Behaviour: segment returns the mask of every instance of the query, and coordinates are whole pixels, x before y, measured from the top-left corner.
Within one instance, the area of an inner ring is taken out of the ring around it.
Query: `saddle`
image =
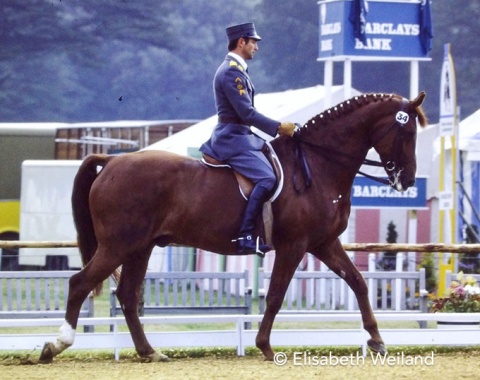
[[[265,202],[261,218],[260,223],[257,223],[259,235],[266,243],[272,245],[272,233],[273,217],[271,204],[279,195],[283,187],[284,176],[282,167],[277,155],[270,144],[266,142],[262,149],[263,152],[272,166],[276,177],[276,182],[269,201]],[[254,184],[251,180],[234,170],[234,174],[237,180],[239,186],[239,190],[242,196],[247,200],[253,190]],[[231,168],[229,165],[208,155],[203,152],[201,161],[206,165],[215,168]]]
[[[270,200],[272,202],[277,198],[283,187],[283,171],[279,160],[270,144],[266,142],[261,150],[265,155],[272,166],[276,177],[276,181]],[[254,184],[251,180],[234,170],[234,174],[238,183],[241,194],[247,201],[253,189]],[[226,163],[216,159],[202,152],[202,161],[205,165],[216,168],[232,168]]]

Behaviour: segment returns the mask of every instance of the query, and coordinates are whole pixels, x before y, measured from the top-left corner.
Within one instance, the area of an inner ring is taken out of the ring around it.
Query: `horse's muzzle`
[[[391,181],[391,186],[396,190],[401,192],[405,191],[409,188],[415,185],[415,179],[410,179],[412,180],[408,180],[402,181],[403,180],[397,181]]]

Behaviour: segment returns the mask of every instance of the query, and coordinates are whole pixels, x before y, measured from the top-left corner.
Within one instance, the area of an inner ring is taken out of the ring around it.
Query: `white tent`
[[[472,161],[480,161],[480,109],[460,122],[459,132],[460,136],[459,143],[459,148],[467,152],[467,160]]]
[[[293,90],[289,90],[282,92],[259,94],[255,96],[255,106],[257,110],[267,116],[280,121],[291,121],[303,124],[312,117],[320,113],[327,108],[325,105],[325,95],[326,91],[324,86],[318,85],[317,86]],[[183,155],[197,155],[199,146],[208,139],[217,123],[217,116],[215,115],[200,122],[186,129],[160,141],[145,148],[145,150],[164,150]],[[334,86],[331,91],[332,104],[337,104],[344,100],[344,86]],[[360,93],[353,89],[352,96],[358,95]],[[267,136],[261,135],[266,138]]]
[[[459,170],[460,174],[456,181],[462,182],[465,193],[464,195],[459,187],[459,212],[463,213],[469,223],[480,229],[480,221],[478,217],[480,210],[480,109],[460,122],[459,129],[459,140],[458,145],[460,152]],[[467,198],[470,198],[470,203]]]
[[[456,144],[458,149],[457,176],[456,181],[462,183],[466,193],[464,194],[461,187],[457,186],[457,190],[459,211],[463,213],[468,222],[478,226],[480,225],[480,221],[475,217],[475,211],[480,212],[480,109],[463,120],[459,123],[458,136]],[[429,127],[433,133],[430,133],[430,137],[425,140],[425,146],[431,150],[430,167],[430,174],[428,182],[428,198],[433,198],[432,209],[432,215],[438,215],[438,211],[439,205],[437,200],[439,196],[440,182],[440,137],[439,124]],[[451,139],[447,136],[444,141],[445,155],[444,165],[445,169],[444,174],[445,190],[450,190],[452,187],[452,172]],[[432,217],[432,241],[437,241],[436,236],[439,227],[437,218]],[[458,230],[458,240],[461,241],[460,231]],[[462,227],[462,221],[459,217],[458,222]],[[471,199],[471,205],[467,198]]]

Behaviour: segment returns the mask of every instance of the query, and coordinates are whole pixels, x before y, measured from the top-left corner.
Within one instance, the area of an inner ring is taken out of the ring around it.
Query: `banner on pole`
[[[457,149],[456,145],[457,141],[456,110],[456,88],[455,75],[453,61],[451,54],[450,44],[444,44],[444,58],[442,68],[440,84],[440,112],[439,125],[441,140],[441,156],[439,179],[440,179],[439,186],[440,193],[439,206],[439,237],[440,243],[455,243],[457,212],[456,192],[457,162]],[[438,294],[443,294],[446,290],[446,270],[454,271],[455,265],[455,257],[449,253],[440,253],[439,260],[439,277]],[[451,151],[449,165],[446,165],[445,141],[448,137],[451,141]],[[446,178],[445,174],[447,171],[451,172],[450,178]]]
[[[354,60],[430,60],[429,53],[433,36],[433,30],[430,6],[430,0],[378,0],[374,1],[360,0],[321,0],[318,2],[320,9],[319,47],[318,60],[331,60],[342,61],[346,58]]]
[[[444,44],[444,56],[441,75],[440,92],[440,136],[453,136],[455,128],[456,93],[455,80],[455,74],[453,64],[453,60],[450,51],[450,44]]]

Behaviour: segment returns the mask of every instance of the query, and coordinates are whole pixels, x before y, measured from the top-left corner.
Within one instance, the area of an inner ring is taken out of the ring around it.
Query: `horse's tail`
[[[79,169],[74,180],[72,196],[72,209],[74,222],[77,233],[77,241],[84,267],[91,260],[95,253],[98,245],[93,225],[89,202],[89,195],[92,186],[97,177],[97,167],[105,168],[111,157],[104,155],[90,155],[84,160]],[[95,287],[94,294],[101,294],[102,285],[101,283]]]

